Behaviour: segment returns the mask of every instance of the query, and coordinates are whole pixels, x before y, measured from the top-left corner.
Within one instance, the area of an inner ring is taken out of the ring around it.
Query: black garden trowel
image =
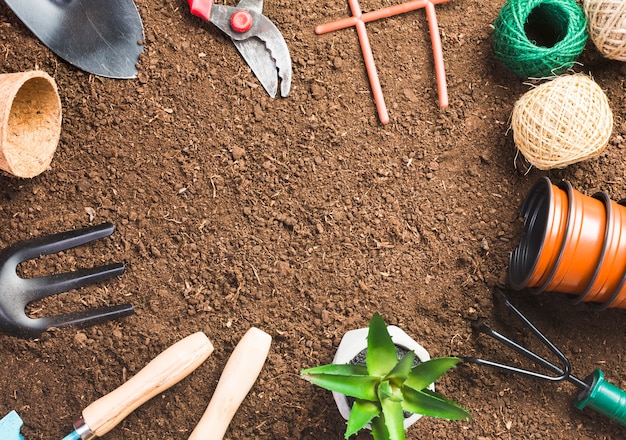
[[[32,32],[39,40],[61,58],[80,69],[93,74],[105,77],[124,79],[134,78],[137,73],[136,65],[143,48],[144,33],[141,18],[133,0],[4,0],[17,16]]]

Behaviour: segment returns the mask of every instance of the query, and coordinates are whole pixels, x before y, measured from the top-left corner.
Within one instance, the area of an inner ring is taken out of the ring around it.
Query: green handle
[[[604,380],[604,375],[601,370],[597,369],[585,380],[589,384],[589,388],[579,394],[575,400],[575,405],[579,410],[588,407],[616,422],[623,426],[626,426],[626,392],[614,385]]]

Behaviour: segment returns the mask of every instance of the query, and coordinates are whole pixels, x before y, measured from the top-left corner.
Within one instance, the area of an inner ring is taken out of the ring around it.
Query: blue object
[[[63,438],[62,440],[80,440],[80,436],[76,430],[74,430],[74,431]]]
[[[24,440],[24,438],[20,433],[23,422],[15,410],[13,410],[0,420],[0,435],[3,440]]]

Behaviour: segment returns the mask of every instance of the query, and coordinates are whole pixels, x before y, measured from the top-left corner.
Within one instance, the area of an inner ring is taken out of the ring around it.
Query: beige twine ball
[[[626,0],[583,0],[583,8],[587,18],[589,35],[598,50],[604,57],[622,61],[626,61]]]
[[[530,164],[541,170],[559,168],[588,159],[601,153],[607,146],[612,132],[613,122],[613,115],[605,94],[595,81],[583,74],[560,76],[525,93],[516,103],[513,110],[511,125],[515,144]]]

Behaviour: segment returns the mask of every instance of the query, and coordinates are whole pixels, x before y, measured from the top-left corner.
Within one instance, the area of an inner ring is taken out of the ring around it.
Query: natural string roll
[[[604,57],[621,61],[626,61],[626,1],[622,0],[583,0],[583,6],[584,12],[587,18],[589,36],[598,50]]]
[[[571,67],[584,48],[588,37],[585,14],[575,0],[509,0],[502,8],[494,24],[493,42],[496,59],[512,72],[523,78],[542,78],[557,75]]]
[[[609,142],[613,127],[613,115],[606,95],[597,83],[587,75],[581,74],[560,76],[525,93],[515,104],[511,119],[511,125],[515,144],[530,164],[541,170],[563,167],[598,155],[605,149]]]

